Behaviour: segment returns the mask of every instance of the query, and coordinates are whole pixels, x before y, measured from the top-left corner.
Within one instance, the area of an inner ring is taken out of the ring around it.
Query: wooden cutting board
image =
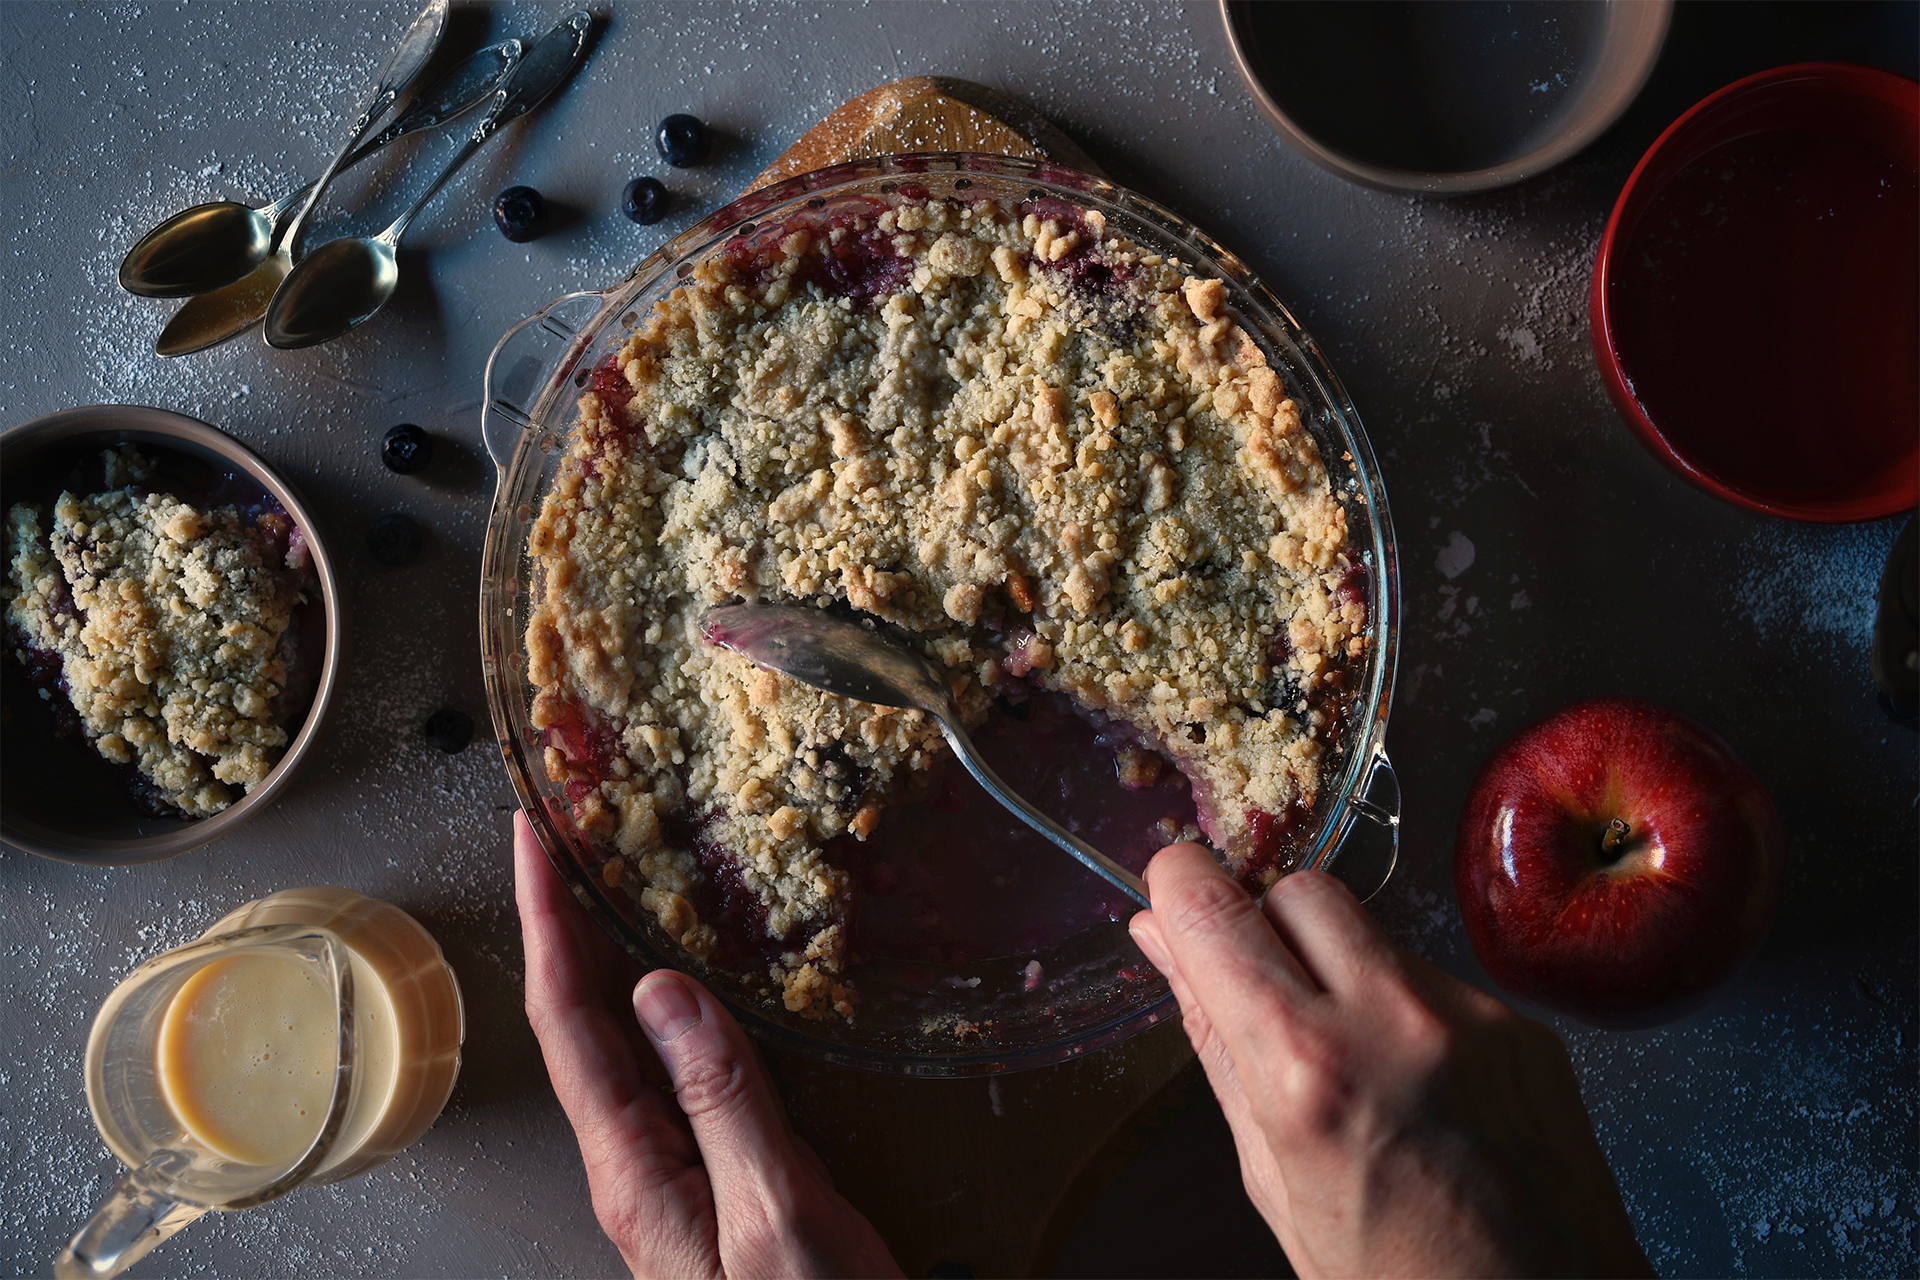
[[[1017,100],[974,82],[947,77],[918,76],[882,84],[842,104],[787,149],[745,189],[749,192],[789,177],[833,165],[882,155],[940,151],[985,153],[1048,161],[1096,174],[1103,173],[1087,153],[1047,119]]]
[[[1130,1156],[1130,1136],[1138,1124],[1179,1091],[1181,1074],[1194,1057],[1176,1018],[1111,1048],[1059,1066],[982,1079],[924,1080],[872,1075],[770,1051],[766,1056],[795,1128],[823,1158],[842,1194],[874,1223],[908,1277],[1044,1275],[1079,1217]],[[941,77],[915,77],[878,86],[837,108],[773,162],[747,190],[826,166],[880,155],[920,151],[971,151],[1047,160],[1098,174],[1092,160],[1056,127],[1025,106],[977,83]]]

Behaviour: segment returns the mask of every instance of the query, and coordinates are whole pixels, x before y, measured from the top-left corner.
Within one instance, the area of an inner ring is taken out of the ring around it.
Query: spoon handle
[[[521,60],[524,47],[519,39],[510,39],[475,52],[433,85],[416,96],[394,122],[344,157],[337,172],[347,171],[397,139],[448,122],[487,101]],[[317,182],[308,182],[259,210],[272,227],[275,246],[281,239],[279,223],[286,213],[313,190]]]
[[[372,123],[391,106],[399,94],[419,73],[436,49],[444,30],[448,14],[449,0],[428,0],[427,6],[415,18],[377,76],[375,88],[366,106],[352,127],[345,143],[315,183],[281,239],[290,249],[296,247],[300,229],[320,196]]]
[[[1142,907],[1151,908],[1145,884],[1139,877],[1070,833],[1004,783],[979,755],[953,714],[940,714],[936,717],[949,744],[970,773],[991,796],[1035,830]]]
[[[585,11],[575,11],[538,40],[493,95],[493,106],[418,199],[376,238],[396,247],[406,228],[466,161],[504,126],[534,108],[569,77],[583,55],[593,18]]]

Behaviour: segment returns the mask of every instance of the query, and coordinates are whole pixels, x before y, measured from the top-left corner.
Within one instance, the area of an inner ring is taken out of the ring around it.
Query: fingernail
[[[1157,970],[1164,974],[1170,969],[1168,957],[1158,941],[1147,930],[1130,928],[1129,932],[1135,943]]]
[[[661,1045],[670,1044],[702,1020],[699,1004],[692,992],[677,975],[670,973],[657,973],[642,980],[636,989],[633,1000],[636,1015],[652,1039]]]

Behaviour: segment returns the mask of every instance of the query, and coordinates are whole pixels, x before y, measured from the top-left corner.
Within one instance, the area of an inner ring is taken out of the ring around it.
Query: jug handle
[[[104,1200],[53,1264],[55,1280],[104,1280],[119,1273],[208,1210],[204,1207],[175,1201],[156,1188],[167,1184],[169,1171],[192,1160],[188,1153],[163,1148],[142,1165],[119,1176]]]

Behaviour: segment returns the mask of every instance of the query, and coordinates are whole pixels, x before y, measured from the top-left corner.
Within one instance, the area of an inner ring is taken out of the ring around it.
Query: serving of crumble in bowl
[[[598,920],[640,960],[697,972],[763,1037],[818,1058],[881,1070],[941,1076],[1042,1065],[1113,1042],[1169,1015],[1172,997],[1126,936],[1127,902],[991,805],[952,760],[930,719],[821,694],[702,641],[704,612],[746,599],[831,608],[884,631],[944,670],[972,733],[1010,784],[1133,870],[1171,839],[1204,838],[1251,891],[1301,867],[1352,868],[1368,845],[1373,885],[1391,869],[1399,801],[1383,746],[1397,640],[1397,575],[1384,491],[1354,408],[1311,340],[1237,258],[1178,216],[1099,178],[999,156],[888,156],[804,175],[743,198],[672,241],[611,289],[561,298],[505,335],[489,366],[484,431],[501,473],[482,568],[481,631],[490,699],[508,771],[550,857]]]
[[[52,414],[9,429],[0,439],[0,509],[6,520],[6,569],[0,592],[5,627],[0,725],[7,765],[0,801],[0,836],[9,844],[51,858],[92,864],[134,864],[172,856],[224,835],[269,803],[301,763],[326,716],[340,659],[341,630],[333,568],[296,493],[252,452],[208,424],[152,407],[101,404]]]

